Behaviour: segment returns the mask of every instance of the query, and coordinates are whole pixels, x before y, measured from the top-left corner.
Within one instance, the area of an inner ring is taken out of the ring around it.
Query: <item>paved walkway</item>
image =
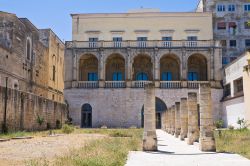
[[[247,159],[236,154],[219,153],[207,152],[200,152],[198,145],[187,145],[185,141],[181,141],[173,136],[166,133],[161,130],[157,130],[158,144],[158,152],[130,152],[128,160],[126,166],[250,166],[250,160]]]

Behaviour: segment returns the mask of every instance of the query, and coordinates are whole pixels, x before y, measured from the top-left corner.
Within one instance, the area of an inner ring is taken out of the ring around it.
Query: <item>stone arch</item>
[[[136,56],[133,60],[133,79],[136,80],[140,80],[138,76],[138,75],[145,76],[148,78],[145,80],[153,80],[153,63],[151,57],[145,54],[140,54]]]
[[[167,54],[163,56],[162,56],[160,60],[160,79],[164,81],[172,81],[180,80],[180,61],[179,57],[174,54]]]
[[[81,127],[84,128],[91,128],[92,126],[92,108],[90,104],[86,103],[82,105],[81,110]]]
[[[98,79],[98,60],[95,55],[91,54],[84,54],[86,55],[82,55],[79,60],[79,81],[97,81]]]
[[[196,81],[194,80],[203,81],[207,81],[208,77],[208,73],[207,68],[208,64],[206,63],[208,62],[205,56],[201,54],[193,54],[188,57],[188,70],[187,79],[191,81]]]
[[[106,81],[120,81],[125,80],[125,59],[122,55],[118,54],[111,54],[106,60],[105,68],[106,74]]]
[[[167,106],[164,101],[157,97],[155,97],[155,102],[156,118],[156,128],[161,128],[161,117],[163,112],[167,111]],[[141,111],[141,125],[143,128],[144,124],[144,106],[143,104]]]

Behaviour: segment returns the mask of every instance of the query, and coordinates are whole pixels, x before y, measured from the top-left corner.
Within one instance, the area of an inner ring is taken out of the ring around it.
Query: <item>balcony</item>
[[[123,48],[169,48],[167,49],[174,48],[205,48],[214,47],[216,46],[215,41],[211,40],[204,40],[190,41],[182,40],[164,41],[150,40],[148,41],[100,41],[96,42],[80,41],[67,41],[66,44],[66,48],[70,49],[71,48],[84,48],[88,49],[91,48],[118,48],[116,49]]]
[[[189,89],[198,89],[199,88],[199,84],[204,83],[209,83],[209,81],[188,81],[188,84],[187,85]]]
[[[182,82],[180,81],[160,81],[160,88],[163,89],[180,89],[182,86]]]
[[[72,83],[72,87],[75,88],[92,89],[95,88],[99,88],[99,82],[97,81],[75,81]]]
[[[146,84],[151,83],[153,82],[151,81],[132,81],[132,87],[135,88],[144,88]]]

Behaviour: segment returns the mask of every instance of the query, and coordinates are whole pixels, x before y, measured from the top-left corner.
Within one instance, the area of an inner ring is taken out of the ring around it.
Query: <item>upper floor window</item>
[[[234,93],[236,94],[242,92],[243,92],[243,79],[241,78],[234,81]]]
[[[230,84],[228,84],[224,86],[224,97],[228,97],[231,96],[231,88]]]
[[[56,68],[55,65],[53,65],[52,70],[52,80],[55,81]]]
[[[97,73],[93,72],[94,73],[90,72],[92,73],[88,73],[88,81],[97,81],[98,80],[98,76]]]
[[[89,38],[89,47],[94,48],[92,47],[97,47],[98,38]]]
[[[197,81],[198,79],[198,73],[196,72],[189,72],[188,75],[188,80],[191,81]]]
[[[138,45],[138,47],[146,47],[147,43],[146,44],[147,38],[148,37],[137,37]]]
[[[189,41],[197,41],[198,40],[197,36],[188,36],[187,39]]]
[[[246,47],[250,47],[250,39],[246,39],[245,41],[245,45]]]
[[[245,26],[244,25],[245,29],[250,29],[250,20],[249,22],[245,22],[244,24]]]
[[[217,11],[220,12],[224,12],[225,10],[225,5],[220,4],[218,5],[217,6]]]
[[[29,60],[31,60],[32,49],[31,44],[31,40],[29,39],[27,39],[26,48],[26,58]]]
[[[121,47],[122,45],[122,37],[113,37],[114,47]]]
[[[147,37],[137,37],[137,41],[147,41]]]
[[[139,81],[147,81],[148,79],[148,75],[146,73],[142,72],[140,73],[138,73],[136,77],[136,80]]]
[[[235,10],[235,4],[229,4],[228,7],[228,11],[230,12],[234,12]]]
[[[235,40],[230,40],[230,47],[236,47],[237,45],[237,41]]]
[[[221,46],[223,47],[227,47],[227,41],[225,40],[221,40]]]
[[[163,45],[165,47],[171,47],[172,43],[171,44],[172,38],[173,37],[162,37]]]
[[[244,7],[244,11],[245,11],[249,12],[250,10],[250,4],[245,4]]]
[[[217,25],[217,29],[220,30],[225,30],[226,28],[226,22],[218,22]]]
[[[228,64],[228,57],[222,57],[222,64],[224,65]]]
[[[162,73],[162,81],[172,81],[172,73],[170,72],[166,72]]]
[[[172,37],[162,37],[162,40],[165,41],[172,41]]]

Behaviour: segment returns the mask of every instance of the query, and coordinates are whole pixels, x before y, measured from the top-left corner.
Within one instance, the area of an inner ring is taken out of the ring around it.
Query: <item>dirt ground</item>
[[[20,140],[13,140],[6,142],[0,142],[0,166],[18,166],[25,165],[26,161],[34,159],[45,158],[47,159],[45,160],[50,160],[55,157],[57,156],[61,156],[65,155],[71,151],[69,150],[77,149],[83,147],[85,143],[91,140],[95,139],[99,139],[105,137],[104,135],[92,134],[71,134],[69,135],[63,135],[52,137],[36,137],[32,139]]]

